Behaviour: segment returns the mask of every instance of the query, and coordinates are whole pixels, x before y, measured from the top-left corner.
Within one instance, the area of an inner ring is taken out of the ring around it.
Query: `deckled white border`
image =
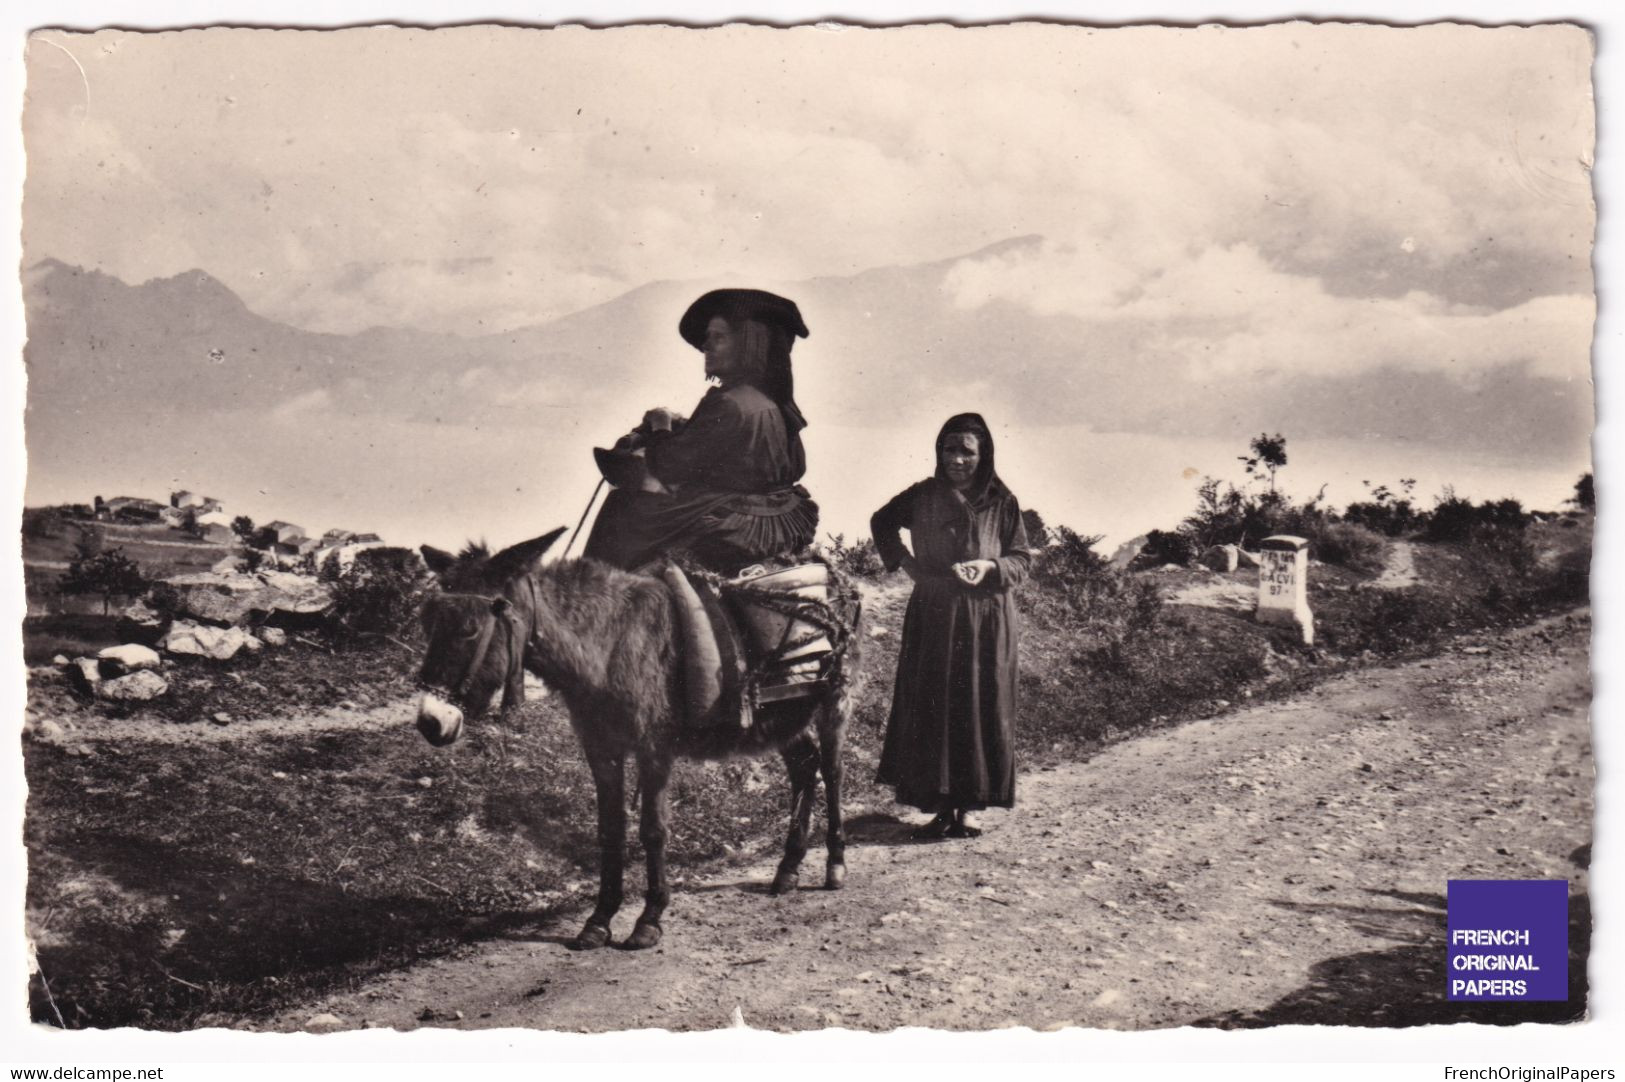
[[[0,804],[6,815],[0,843],[0,1066],[169,1065],[169,1078],[316,1078],[350,1078],[382,1062],[395,1078],[445,1078],[451,1062],[491,1064],[473,1077],[546,1077],[574,1062],[597,1074],[614,1064],[664,1077],[763,1075],[775,1079],[884,1074],[935,1078],[986,1076],[1015,1061],[1023,1075],[1081,1078],[1095,1073],[1208,1078],[1307,1077],[1287,1063],[1370,1065],[1315,1070],[1316,1079],[1369,1078],[1389,1064],[1411,1064],[1404,1077],[1444,1078],[1443,1065],[1613,1066],[1625,1077],[1615,1045],[1625,1047],[1625,890],[1621,775],[1625,752],[1618,674],[1624,671],[1621,517],[1625,444],[1618,421],[1625,375],[1618,372],[1625,325],[1614,292],[1620,281],[1619,205],[1625,111],[1607,107],[1621,98],[1625,16],[1602,3],[1363,3],[1335,9],[1244,3],[1034,4],[881,0],[838,10],[809,2],[519,2],[490,0],[477,6],[404,0],[229,0],[215,3],[30,0],[0,13],[0,79],[11,122],[0,126],[0,179],[8,196],[9,227],[0,231],[0,267],[20,267],[22,53],[27,30],[40,26],[149,29],[215,24],[322,27],[389,23],[422,25],[671,22],[700,25],[736,19],[783,24],[836,19],[876,25],[912,21],[997,22],[1020,18],[1090,22],[1255,23],[1299,18],[1410,24],[1451,19],[1482,24],[1577,21],[1595,30],[1599,205],[1596,467],[1600,508],[1594,581],[1594,658],[1599,659],[1593,712],[1599,782],[1592,889],[1596,925],[1590,962],[1593,1022],[1567,1027],[1434,1027],[1406,1031],[1288,1027],[1246,1033],[1180,1030],[1124,1034],[1090,1030],[1038,1035],[1023,1030],[953,1036],[916,1031],[880,1036],[831,1032],[790,1037],[745,1031],[676,1035],[655,1032],[592,1036],[527,1032],[301,1035],[61,1033],[28,1026],[22,933],[22,776],[16,741],[22,709],[20,623],[23,608],[17,526],[23,483],[20,282],[10,274],[0,295],[0,339],[11,362],[0,366],[0,399],[6,412],[0,431],[0,504],[8,509],[0,592],[0,713],[6,733],[0,759]]]

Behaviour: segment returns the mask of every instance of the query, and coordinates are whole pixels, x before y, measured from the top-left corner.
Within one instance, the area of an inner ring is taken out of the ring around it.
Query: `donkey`
[[[423,617],[428,646],[419,678],[418,728],[431,743],[442,747],[457,739],[465,722],[485,714],[500,687],[504,714],[524,701],[524,670],[533,672],[563,698],[596,786],[601,878],[595,907],[574,941],[576,949],[596,949],[611,942],[611,923],[623,900],[626,812],[624,763],[634,756],[641,799],[640,837],[647,857],[645,905],[624,948],[649,949],[661,940],[661,918],[670,901],[666,864],[668,777],[675,757],[710,759],[780,750],[788,771],[792,794],[790,829],[771,889],[776,895],[795,888],[808,837],[819,772],[824,779],[827,813],[825,888],[840,889],[845,881],[845,841],[841,807],[843,729],[848,715],[846,656],[837,653],[826,689],[808,698],[763,704],[749,730],[727,725],[696,731],[684,726],[679,622],[663,581],[585,558],[542,565],[542,557],[564,530],[560,529],[489,556],[483,545],[469,545],[458,557],[425,545],[421,551],[443,587],[424,604]]]

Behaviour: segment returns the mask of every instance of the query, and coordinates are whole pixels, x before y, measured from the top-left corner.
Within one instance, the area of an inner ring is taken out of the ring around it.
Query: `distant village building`
[[[163,505],[153,500],[136,497],[120,496],[107,501],[105,505],[107,513],[112,519],[129,522],[140,523],[150,522],[155,523],[162,521]]]
[[[217,511],[223,508],[222,502],[216,498],[204,496],[184,489],[171,493],[170,500],[171,507],[181,510],[194,509],[200,512]]]
[[[282,544],[293,545],[306,538],[306,531],[299,525],[277,520],[262,526],[261,533],[273,544]]]
[[[232,526],[232,519],[222,511],[215,510],[197,514],[194,518],[194,525],[200,537],[206,541],[218,544],[231,544],[237,540],[237,535]]]
[[[323,537],[321,546],[315,550],[312,559],[318,572],[325,569],[330,558],[336,560],[336,570],[341,573],[348,568],[358,553],[370,549],[384,547],[384,543],[376,533],[357,533],[341,530],[331,530]],[[342,535],[342,540],[329,544],[330,538]]]

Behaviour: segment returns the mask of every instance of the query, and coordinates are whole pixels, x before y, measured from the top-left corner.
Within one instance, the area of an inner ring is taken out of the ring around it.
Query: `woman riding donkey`
[[[810,545],[816,534],[819,509],[799,482],[807,468],[799,431],[807,425],[794,399],[790,351],[795,338],[809,333],[794,302],[759,289],[719,289],[700,296],[680,319],[679,334],[705,356],[705,377],[716,382],[686,419],[666,409],[649,410],[641,425],[609,451],[598,451],[600,467],[616,487],[602,507],[584,550],[586,555],[625,569],[642,567],[664,555],[682,553],[711,571],[727,575],[767,558],[793,553]]]
[[[805,468],[790,365],[790,342],[808,333],[794,302],[763,291],[734,289],[706,293],[689,308],[678,327],[683,338],[705,354],[705,374],[717,382],[686,421],[665,410],[650,410],[640,428],[598,459],[616,488],[602,508],[581,560],[542,561],[562,529],[492,555],[473,545],[459,556],[426,548],[423,553],[443,585],[424,607],[428,648],[420,674],[419,730],[437,747],[456,741],[466,723],[487,712],[498,689],[506,712],[524,702],[524,671],[541,676],[564,700],[595,783],[601,880],[597,902],[574,945],[584,949],[604,946],[621,903],[625,850],[625,760],[635,760],[641,797],[639,833],[647,867],[645,906],[624,945],[637,949],[657,945],[670,892],[665,871],[669,774],[675,758],[712,759],[779,749],[791,780],[791,821],[772,891],[795,889],[820,774],[826,790],[826,888],[839,888],[845,878],[841,748],[847,709],[846,647],[856,630],[855,594],[833,574],[808,574],[807,567],[753,575],[740,590],[740,608],[785,575],[819,579],[820,590],[800,590],[774,612],[781,640],[736,699],[753,704],[753,723],[728,726],[696,709],[697,650],[705,636],[694,633],[694,586],[672,565],[644,575],[662,556],[683,553],[706,569],[700,585],[811,544],[819,512],[798,482]],[[803,619],[813,619],[824,636],[800,634]],[[729,699],[710,712],[720,718]],[[776,682],[758,679],[771,668]]]

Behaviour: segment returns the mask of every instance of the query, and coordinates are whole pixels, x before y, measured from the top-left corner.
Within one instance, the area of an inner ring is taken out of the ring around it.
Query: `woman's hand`
[[[672,410],[662,407],[649,410],[645,413],[642,425],[643,430],[650,433],[672,431],[678,419],[678,415]]]
[[[963,562],[953,565],[953,570],[956,576],[967,585],[974,586],[979,584],[991,573],[997,570],[997,564],[991,559],[978,559]]]

